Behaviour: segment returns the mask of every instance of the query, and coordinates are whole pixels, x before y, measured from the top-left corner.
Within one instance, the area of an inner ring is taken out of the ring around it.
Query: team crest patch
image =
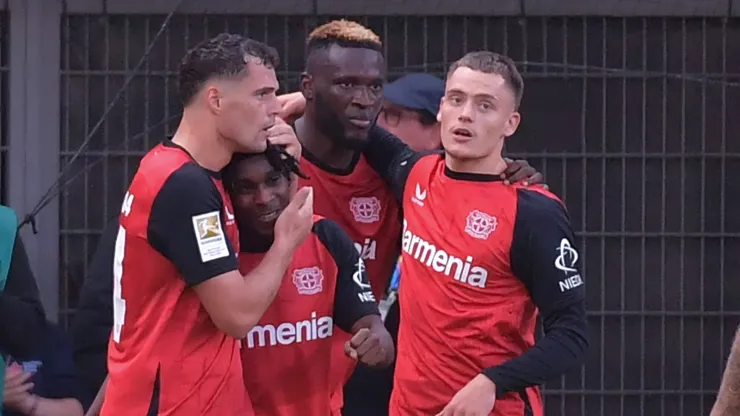
[[[350,209],[356,221],[360,223],[372,223],[380,221],[380,214],[381,208],[379,199],[375,197],[353,197],[350,201]]]
[[[193,226],[202,262],[206,262],[229,256],[229,251],[226,242],[226,237],[221,224],[219,211],[214,211],[205,214],[197,215],[192,217]]]
[[[486,240],[492,232],[496,230],[497,226],[497,218],[478,210],[474,210],[467,215],[465,232],[472,237],[477,239]]]
[[[323,289],[323,272],[316,266],[307,268],[297,269],[293,271],[292,278],[293,282],[296,287],[299,294],[304,295],[312,295],[321,292]]]

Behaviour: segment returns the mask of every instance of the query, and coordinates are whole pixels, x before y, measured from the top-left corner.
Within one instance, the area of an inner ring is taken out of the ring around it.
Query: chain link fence
[[[740,185],[732,173],[740,172],[740,119],[729,111],[740,107],[740,46],[740,21],[717,18],[610,18],[382,17],[358,18],[383,38],[392,79],[406,72],[442,73],[448,64],[470,50],[485,49],[502,52],[517,60],[526,78],[522,127],[506,149],[513,156],[526,158],[544,173],[547,181],[569,206],[586,270],[592,347],[587,366],[547,386],[547,414],[555,416],[594,415],[707,415],[716,390],[731,337],[739,320],[740,215],[729,207],[740,205]],[[61,323],[70,321],[87,263],[103,227],[118,211],[122,197],[143,153],[174,130],[181,110],[175,90],[175,67],[186,49],[205,38],[225,30],[243,33],[277,47],[282,57],[279,73],[283,90],[293,90],[303,67],[305,37],[312,28],[332,17],[291,16],[175,16],[118,104],[72,168],[77,177],[63,192],[60,203]],[[133,15],[64,15],[62,27],[62,76],[61,165],[77,150],[158,31],[165,16]]]

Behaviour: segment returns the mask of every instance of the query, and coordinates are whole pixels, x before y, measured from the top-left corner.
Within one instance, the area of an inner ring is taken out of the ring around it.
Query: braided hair
[[[310,179],[307,175],[301,171],[298,160],[288,153],[283,146],[273,145],[268,140],[266,150],[261,153],[235,153],[230,162],[224,169],[223,174],[224,185],[230,190],[234,189],[236,177],[236,167],[242,162],[252,157],[259,156],[264,156],[272,168],[279,172],[289,179],[292,173],[303,179]]]

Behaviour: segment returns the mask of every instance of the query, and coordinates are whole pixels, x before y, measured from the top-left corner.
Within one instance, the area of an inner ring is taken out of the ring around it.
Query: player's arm
[[[186,165],[169,177],[153,202],[148,225],[148,238],[151,245],[174,264],[188,285],[194,289],[204,307],[217,327],[235,338],[243,338],[256,324],[276,294],[283,276],[291,260],[295,247],[294,243],[276,235],[276,240],[261,263],[244,277],[239,273],[236,254],[231,242],[224,232],[225,226],[222,211],[223,206],[220,194],[211,179],[195,165]],[[219,222],[209,223],[211,235],[206,239],[200,237],[205,232],[197,220],[205,217],[216,218]],[[296,210],[295,203],[291,202],[285,212]]]
[[[369,282],[364,264],[352,241],[336,222],[328,219],[323,219],[315,223],[313,231],[331,255],[337,267],[337,279],[334,306],[334,322],[341,329],[354,335],[347,348],[347,353],[365,364],[373,366],[390,364],[394,356],[394,348],[392,338],[386,329],[382,320]]]
[[[738,327],[731,349],[727,364],[722,380],[715,404],[712,409],[710,416],[727,416],[740,414],[740,327]]]
[[[413,150],[396,136],[376,125],[370,132],[369,142],[363,151],[364,156],[370,165],[384,180],[391,188],[394,194],[399,201],[402,199],[404,187],[408,177],[415,163],[417,162],[424,156],[435,153],[441,153],[438,151],[433,151],[420,153]]]
[[[497,397],[509,392],[543,384],[548,380],[561,375],[584,361],[588,347],[588,333],[581,262],[574,245],[574,236],[566,210],[560,202],[535,191],[519,189],[517,212],[511,254],[511,262],[514,273],[523,281],[540,313],[545,334],[531,349],[519,356],[482,372],[496,384]]]

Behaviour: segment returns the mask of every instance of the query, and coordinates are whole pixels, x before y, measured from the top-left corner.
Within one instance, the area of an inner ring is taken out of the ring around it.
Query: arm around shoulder
[[[227,235],[224,214],[224,202],[212,179],[197,165],[187,165],[169,177],[153,201],[148,224],[148,239],[152,246],[175,265],[187,285],[193,289],[216,326],[227,334],[237,338],[243,337],[253,326],[264,311],[267,295],[259,280],[275,281],[281,277],[287,266],[283,257],[291,258],[278,246],[268,254],[262,264],[245,277],[239,273],[237,258],[233,244]],[[199,224],[205,220],[212,236],[206,247],[200,235],[203,231]]]

